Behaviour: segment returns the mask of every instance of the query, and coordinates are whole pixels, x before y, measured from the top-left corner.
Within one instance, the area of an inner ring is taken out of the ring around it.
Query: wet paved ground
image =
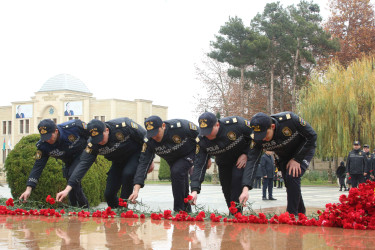
[[[138,200],[150,207],[151,210],[164,210],[173,208],[173,199],[171,185],[164,185],[148,184],[140,191]],[[326,203],[338,203],[340,194],[348,194],[348,192],[340,192],[338,187],[319,187],[315,186],[313,187],[302,187],[302,192],[305,206],[310,208],[310,211],[314,212],[318,209],[324,208]],[[257,211],[270,212],[268,213],[277,212],[275,213],[285,212],[286,202],[286,190],[284,189],[274,188],[273,191],[276,201],[262,200],[262,189],[254,189],[249,192],[250,196],[249,200],[252,204],[252,209]],[[216,210],[219,212],[227,212],[225,201],[221,189],[220,185],[202,185],[202,189],[197,201],[197,205],[205,208],[205,210]],[[0,188],[0,197],[10,198],[11,196],[10,191],[6,184]],[[98,208],[103,208],[107,207],[107,203],[102,202]]]
[[[273,249],[353,249],[374,248],[375,244],[374,232],[369,230],[347,230],[336,228],[310,227],[282,225],[265,225],[253,224],[197,222],[193,223],[165,221],[157,221],[133,219],[112,219],[65,217],[58,218],[54,217],[18,216],[0,216],[0,249],[7,249],[146,249]]]
[[[20,216],[0,216],[0,249],[346,249],[375,248],[375,232],[370,230],[346,230],[338,228],[308,227],[301,226],[224,223],[198,222],[192,223],[163,220],[159,221],[117,218],[113,219],[68,217]],[[307,214],[314,212],[319,208],[323,208],[326,203],[337,202],[340,195],[348,192],[339,192],[338,188],[328,187],[303,187],[302,191],[307,209]],[[140,197],[143,203],[150,205],[152,209],[170,209],[172,205],[171,185],[148,185],[141,190]],[[286,196],[285,189],[274,189],[274,196],[278,201],[261,201],[261,190],[257,189],[250,192],[250,199],[253,209],[265,212],[284,212],[286,203]],[[204,205],[208,209],[215,209],[222,213],[227,211],[220,186],[204,185],[198,199],[199,205]],[[10,198],[10,190],[4,185],[0,190],[0,197]],[[104,202],[101,207],[107,207]]]
[[[145,185],[145,187],[140,191],[138,199],[149,206],[154,210],[159,208],[162,210],[173,208],[173,197],[170,185]],[[348,194],[348,192],[339,192],[339,188],[333,187],[302,187],[302,193],[306,208],[307,207],[320,209],[324,208],[326,203],[335,203],[339,202],[339,196],[342,194]],[[273,190],[273,196],[277,199],[276,201],[262,200],[262,189],[254,189],[248,192],[250,195],[249,200],[252,204],[252,209],[258,211],[266,211],[271,212],[275,211],[280,212],[280,207],[285,207],[281,212],[285,212],[286,202],[286,188],[281,189],[275,188]],[[216,210],[219,212],[227,212],[226,204],[221,189],[221,185],[203,185],[201,192],[198,197],[197,204],[199,206],[204,206],[206,210]],[[106,203],[102,203],[100,207],[106,207]],[[270,209],[272,208],[278,209],[276,210]]]

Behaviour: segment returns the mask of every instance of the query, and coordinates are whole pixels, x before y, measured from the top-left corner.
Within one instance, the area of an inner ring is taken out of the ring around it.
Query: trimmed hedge
[[[170,168],[167,162],[162,158],[160,158],[160,164],[158,176],[159,180],[166,180],[171,181],[171,177]]]
[[[27,180],[35,161],[36,147],[35,145],[41,137],[37,134],[33,134],[22,138],[15,146],[8,156],[5,163],[5,169],[7,177],[7,181],[14,199],[17,199],[25,191]],[[62,171],[63,162],[52,157],[50,157],[43,171],[36,188],[33,190],[29,199],[36,201],[44,201],[48,194],[54,197],[59,192],[65,189],[67,183],[65,178],[63,178]],[[106,184],[107,175],[106,174],[110,167],[110,162],[106,160],[103,156],[98,156],[96,161],[92,166],[83,179],[82,182],[84,192],[89,201],[90,206],[97,206],[100,202],[104,201],[104,192]],[[65,202],[68,202],[67,197]]]

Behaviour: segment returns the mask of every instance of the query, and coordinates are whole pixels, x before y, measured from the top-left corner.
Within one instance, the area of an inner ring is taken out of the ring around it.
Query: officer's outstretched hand
[[[68,187],[64,188],[66,189],[60,192],[56,195],[56,201],[61,202],[62,202],[65,197],[67,197],[67,196],[72,189],[73,188],[69,185],[66,186]]]
[[[247,160],[247,156],[246,154],[242,154],[238,159],[236,164],[237,168],[244,168],[246,165]]]
[[[147,173],[151,173],[154,169],[154,162],[152,162],[147,172]]]
[[[301,175],[301,170],[300,163],[299,163],[293,159],[291,159],[288,163],[286,167],[287,170],[289,170],[288,173],[294,177],[297,177]]]
[[[136,202],[136,200],[138,196],[139,191],[141,187],[139,184],[135,184],[134,187],[133,193],[129,196],[128,200],[132,202],[134,205]]]
[[[246,185],[245,187],[244,185],[243,190],[239,198],[239,203],[243,206],[245,206],[247,201],[249,197],[248,191],[249,189]]]
[[[30,196],[31,195],[32,187],[28,186],[27,187],[24,193],[23,192],[19,198],[19,200],[22,200],[24,204],[26,201],[27,203],[27,200]]]
[[[191,205],[196,205],[196,202],[198,195],[197,191],[193,191],[191,194],[192,198],[193,197],[191,201]]]

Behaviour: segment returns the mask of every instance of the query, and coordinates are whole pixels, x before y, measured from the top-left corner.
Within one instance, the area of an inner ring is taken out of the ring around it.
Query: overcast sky
[[[194,97],[201,89],[195,75],[194,65],[200,62],[209,49],[209,44],[222,26],[230,17],[239,16],[247,27],[251,20],[258,12],[262,12],[266,3],[275,1],[233,0],[228,1],[212,0],[195,0],[183,1],[179,0],[121,1],[44,0],[22,1],[0,1],[0,81],[2,88],[0,102],[0,106],[10,105],[14,101],[28,101],[50,77],[64,73],[72,75],[83,81],[97,99],[115,98],[128,100],[141,99],[153,100],[153,104],[169,106],[169,118],[184,118],[196,122],[199,115],[194,113]],[[320,5],[323,18],[328,16],[327,0],[314,1]],[[284,7],[300,1],[287,0],[281,2]]]

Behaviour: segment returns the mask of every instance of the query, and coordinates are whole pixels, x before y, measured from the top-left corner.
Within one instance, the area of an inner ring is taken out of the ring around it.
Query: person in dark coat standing
[[[344,161],[341,161],[340,165],[337,170],[336,173],[337,178],[339,178],[340,190],[338,191],[342,191],[343,186],[344,187],[344,191],[348,191],[347,190],[345,183],[346,173],[346,169]]]
[[[260,166],[258,166],[262,169],[263,179],[263,195],[262,199],[267,201],[266,193],[268,187],[269,200],[277,200],[272,196],[273,186],[273,179],[275,171],[275,167],[273,153],[272,151],[265,151],[265,152],[262,156],[260,162]]]
[[[261,187],[262,177],[263,175],[262,170],[260,166],[258,166],[254,183],[254,188],[256,188],[260,189]]]

